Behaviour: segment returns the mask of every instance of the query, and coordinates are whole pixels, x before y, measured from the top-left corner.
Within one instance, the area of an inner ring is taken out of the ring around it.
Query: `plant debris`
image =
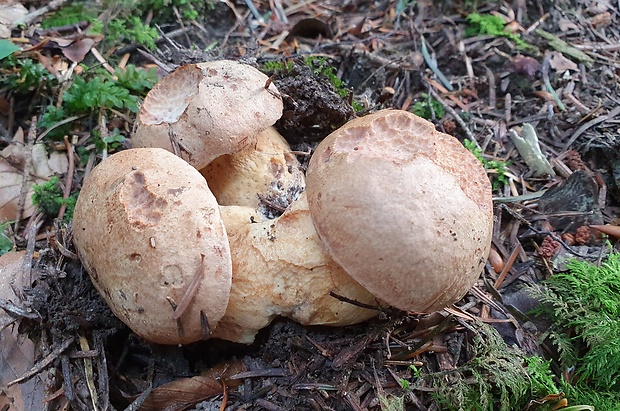
[[[575,405],[577,409],[618,410],[620,388],[618,330],[620,159],[620,51],[619,14],[610,2],[450,2],[408,1],[352,2],[145,0],[64,1],[17,0],[0,8],[0,253],[20,252],[13,270],[23,282],[0,282],[0,409],[31,410],[158,409],[181,410],[551,410]],[[264,71],[278,88],[285,105],[285,115],[276,126],[293,144],[301,163],[306,165],[315,143],[352,118],[390,107],[423,114],[439,129],[457,137],[481,160],[493,184],[494,209],[493,255],[476,284],[460,302],[437,313],[405,313],[384,307],[376,319],[347,328],[306,327],[282,318],[260,332],[251,346],[212,339],[180,347],[147,344],[116,319],[93,287],[73,248],[70,206],[93,167],[114,152],[130,148],[136,113],[147,92],[164,76],[184,64],[220,59],[238,60]],[[530,125],[537,136],[526,153],[511,137],[512,129]]]

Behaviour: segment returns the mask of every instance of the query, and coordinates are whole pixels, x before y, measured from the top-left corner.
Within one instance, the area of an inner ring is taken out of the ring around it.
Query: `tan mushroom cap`
[[[376,315],[377,311],[363,308],[341,301],[329,295],[330,291],[366,304],[377,306],[376,299],[355,281],[327,255],[313,227],[304,194],[283,215],[274,220],[253,224],[246,224],[235,232],[227,229],[231,225],[226,218],[232,214],[223,213],[227,230],[233,232],[231,238],[231,248],[233,263],[233,282],[229,304],[226,313],[211,336],[241,343],[252,343],[257,332],[278,316],[286,316],[305,325],[347,325],[364,321]]]
[[[177,153],[197,169],[202,169],[214,159],[224,154],[233,153],[252,143],[259,132],[274,124],[282,115],[283,104],[277,90],[273,84],[266,88],[268,77],[253,67],[233,61],[222,60],[183,66],[164,78],[149,92],[138,114],[136,129],[132,137],[133,147],[159,147]]]
[[[436,311],[459,300],[477,280],[489,251],[493,224],[491,186],[483,166],[456,138],[436,131],[431,123],[408,112],[397,110],[384,110],[352,121],[334,132],[320,143],[311,159],[307,173],[307,192],[311,215],[318,234],[330,255],[355,279],[377,297],[399,309],[420,312]]]
[[[162,148],[124,150],[111,156],[96,167],[86,180],[76,205],[73,224],[74,240],[78,253],[94,284],[116,315],[139,335],[150,341],[165,344],[181,344],[196,341],[204,337],[204,330],[201,326],[201,310],[213,329],[224,314],[229,297],[232,273],[229,245],[217,203],[200,173],[183,160]],[[174,311],[171,303],[181,305],[186,291],[194,279],[198,280],[198,287],[178,321],[173,317]]]
[[[305,177],[296,156],[292,153],[289,145],[279,133],[272,126],[257,135],[256,142],[233,154],[220,156],[201,171],[220,205],[227,206],[233,205],[250,207],[261,212],[264,218],[273,218],[269,211],[272,208],[284,210],[305,190]]]

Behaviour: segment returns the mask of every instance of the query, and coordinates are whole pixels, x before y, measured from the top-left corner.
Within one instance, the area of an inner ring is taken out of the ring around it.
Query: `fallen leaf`
[[[15,135],[11,144],[3,149],[0,153],[0,221],[7,221],[19,219],[19,206],[24,176],[24,168],[28,159],[27,147],[24,143],[23,130],[20,128]],[[24,210],[20,218],[28,218],[33,214],[36,208],[32,201],[33,185],[44,183],[55,174],[67,173],[68,161],[65,163],[55,157],[51,163],[44,144],[34,144],[30,154],[30,173],[27,186],[28,190],[25,196]]]
[[[596,15],[589,19],[590,24],[595,28],[600,28],[598,27],[609,25],[611,22],[611,12],[607,11]]]
[[[558,25],[559,29],[563,32],[567,32],[569,30],[579,30],[579,26],[575,23],[570,20],[565,18],[561,18],[558,23]]]
[[[190,378],[182,378],[156,388],[152,391],[140,408],[140,411],[157,411],[161,410],[172,411],[179,411],[187,409],[190,406],[214,396],[222,394],[224,389],[222,383],[226,378],[244,371],[243,363],[239,360],[235,360],[219,364],[208,370],[202,375]],[[232,388],[236,388],[241,382],[236,380],[226,385]]]
[[[568,70],[578,71],[578,67],[576,63],[566,58],[562,53],[555,51],[551,52],[551,57],[549,63],[551,68],[561,73],[562,73]]]
[[[35,362],[35,346],[32,341],[17,333],[17,327],[10,325],[0,331],[0,384],[0,388],[15,379],[31,368]],[[45,395],[44,373],[35,377],[21,384],[16,384],[0,390],[0,409],[6,409],[14,411],[33,411],[43,409],[43,402]],[[19,302],[12,289],[11,282],[18,288],[22,288],[22,267],[25,255],[23,252],[10,252],[0,256],[0,298],[10,301],[19,306]],[[12,318],[0,308],[0,324]]]
[[[95,40],[91,38],[84,38],[76,41],[69,46],[61,48],[61,50],[64,56],[71,61],[75,63],[80,63],[85,57],[94,45],[95,44]]]
[[[28,11],[22,4],[18,3],[14,3],[10,4],[0,4],[0,38],[8,38],[11,34],[11,30],[15,27],[14,22],[26,15]]]

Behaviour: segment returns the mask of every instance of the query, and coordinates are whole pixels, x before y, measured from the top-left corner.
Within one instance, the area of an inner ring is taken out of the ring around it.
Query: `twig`
[[[508,273],[512,267],[522,247],[519,242],[515,248],[514,248],[502,270],[500,274],[494,284],[494,288],[496,289],[500,288]]]
[[[74,337],[70,337],[55,348],[46,356],[35,364],[30,369],[25,372],[19,377],[12,381],[7,384],[7,388],[15,384],[20,383],[27,380],[31,378],[45,369],[49,365],[63,352],[74,342]]]
[[[16,219],[14,230],[17,234],[20,222],[23,218],[23,214],[25,209],[26,198],[29,191],[30,176],[32,169],[32,149],[36,137],[37,117],[33,116],[31,119],[31,125],[27,136],[24,166],[22,174],[22,182],[19,200],[18,203]]]
[[[561,100],[552,86],[550,82],[549,75],[549,67],[550,63],[551,53],[547,52],[544,57],[541,70],[544,85],[547,90],[552,96],[558,107],[559,111],[565,111],[566,109]]]
[[[265,23],[263,18],[259,11],[257,10],[252,1],[253,0],[244,0],[248,8],[251,12],[254,17],[260,24],[264,24]]]
[[[56,0],[51,2],[43,7],[33,11],[33,12],[29,13],[22,17],[14,21],[13,24],[15,26],[23,24],[23,25],[28,26],[35,20],[41,16],[49,12],[57,9],[61,7],[67,0]]]
[[[439,69],[437,65],[433,60],[428,52],[424,36],[421,36],[422,44],[421,50],[425,61],[428,66],[446,88],[448,91],[452,92],[454,89],[450,82],[445,76]]]
[[[429,84],[428,90],[430,95],[438,101],[443,106],[445,110],[449,112],[454,119],[461,127],[467,136],[468,139],[475,143],[476,147],[480,149],[481,148],[475,137],[471,131],[461,117],[457,114],[455,110],[446,103]]]
[[[65,135],[64,138],[65,146],[67,151],[68,161],[69,162],[66,180],[63,195],[63,202],[57,216],[58,220],[62,220],[64,216],[66,210],[67,204],[67,199],[69,198],[71,191],[75,164],[72,147],[68,139],[68,136]]]
[[[92,358],[84,358],[84,368],[86,383],[91,399],[93,410],[97,410],[98,398],[97,391],[95,386],[94,381],[93,365]],[[88,341],[85,336],[80,336],[79,340],[80,346],[81,351],[89,351],[90,349]]]
[[[494,109],[496,108],[496,89],[494,73],[486,66],[484,66],[488,83],[489,89],[489,106]]]
[[[183,314],[185,312],[196,293],[201,282],[204,277],[204,261],[205,255],[201,253],[201,261],[197,270],[196,271],[192,280],[185,291],[181,300],[174,310],[173,319],[178,320]]]
[[[379,311],[383,311],[384,310],[380,307],[367,304],[342,296],[338,294],[333,291],[329,291],[329,295],[343,302],[344,302],[363,308]]]
[[[606,121],[615,117],[620,113],[620,106],[617,106],[606,115],[591,120],[584,124],[575,131],[567,143],[564,145],[563,150],[564,151],[568,150],[571,145],[576,141],[579,136],[585,132],[585,131],[593,126]]]

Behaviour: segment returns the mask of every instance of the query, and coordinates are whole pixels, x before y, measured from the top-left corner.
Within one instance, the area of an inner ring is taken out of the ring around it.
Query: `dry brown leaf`
[[[3,387],[9,382],[15,379],[32,367],[35,361],[35,346],[28,338],[18,335],[16,326],[10,325],[0,331],[0,409],[8,409],[14,411],[31,411],[43,409],[42,403],[45,393],[43,379],[43,375],[37,376],[21,384],[15,384],[8,388]],[[0,256],[0,298],[10,301],[20,306],[18,299],[15,295],[11,286],[13,279],[15,287],[22,288],[22,268],[25,252],[10,252]],[[8,322],[11,318],[0,308],[0,324]]]
[[[600,13],[589,19],[590,24],[595,28],[599,28],[601,26],[605,26],[610,24],[611,22],[611,14],[609,11],[605,11],[607,12]]]
[[[11,144],[0,152],[0,221],[7,221],[19,219],[19,202],[23,183],[24,167],[28,158],[27,148],[24,142],[23,130],[19,129],[15,135]],[[44,144],[35,144],[32,148],[30,155],[30,174],[22,218],[27,218],[33,214],[35,207],[32,201],[33,185],[45,183],[55,173],[59,174],[67,172],[68,163],[58,158],[59,154],[55,154],[52,161],[48,155]]]
[[[153,390],[140,408],[140,411],[158,411],[162,410],[171,411],[181,411],[192,405],[209,398],[223,393],[224,388],[221,381],[226,381],[226,378],[245,370],[243,364],[240,360],[236,360],[219,364],[199,376],[180,379],[161,386]],[[236,380],[226,385],[233,388],[239,386],[239,381]]]
[[[61,48],[61,50],[64,56],[71,61],[75,63],[80,63],[85,57],[91,49],[95,44],[95,40],[91,38],[83,38],[76,41],[69,46]]]
[[[561,18],[558,23],[559,28],[562,32],[566,32],[569,30],[579,30],[579,26],[575,23],[565,18]]]
[[[551,52],[551,57],[549,63],[552,68],[557,71],[561,73],[565,72],[567,70],[578,71],[578,67],[576,63],[571,60],[567,59],[562,53],[555,51]]]
[[[15,2],[10,2],[6,4],[0,4],[0,38],[6,38],[10,37],[12,28],[14,28],[14,22],[26,15],[28,11],[22,4]]]

